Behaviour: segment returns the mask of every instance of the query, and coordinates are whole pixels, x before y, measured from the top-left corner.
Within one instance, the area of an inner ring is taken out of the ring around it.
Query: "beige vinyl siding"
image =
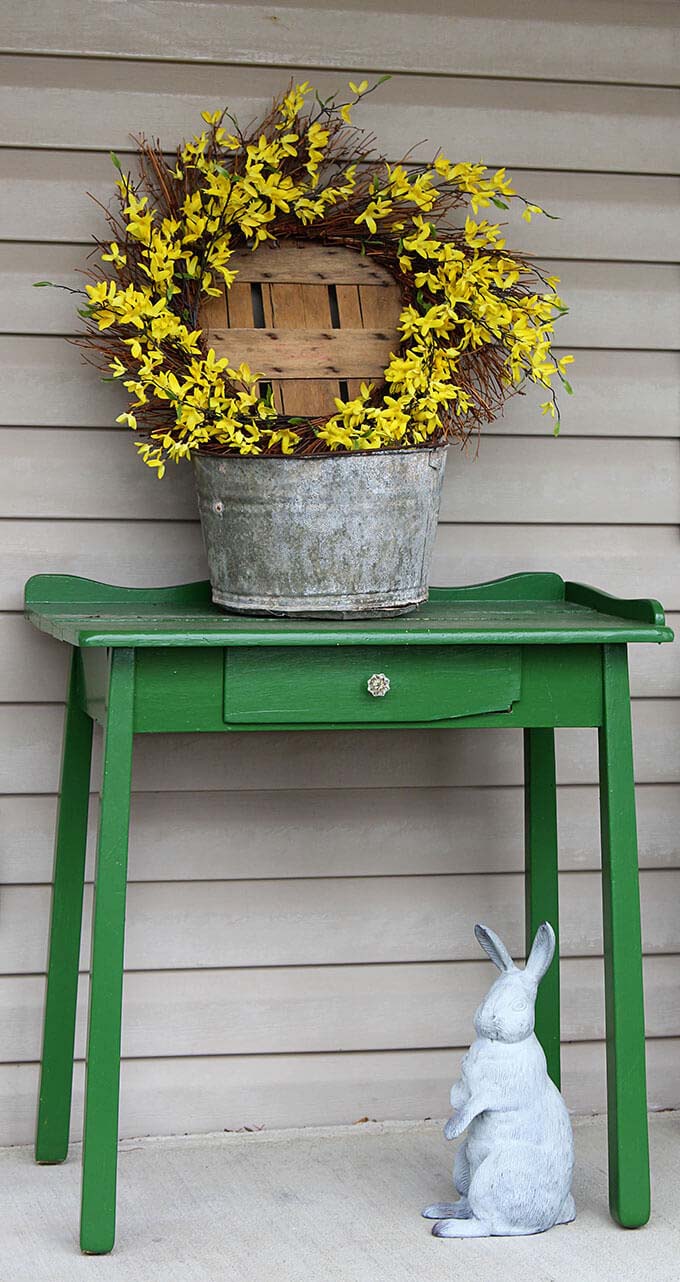
[[[34,1120],[66,654],[64,648],[27,628],[20,615],[23,581],[33,572],[64,571],[131,585],[180,582],[206,574],[188,469],[159,482],[138,463],[128,435],[112,426],[122,404],[118,389],[99,382],[63,338],[78,328],[69,294],[32,288],[36,279],[77,283],[99,215],[84,192],[107,201],[114,176],[107,152],[131,155],[130,133],[159,134],[170,146],[197,127],[200,110],[229,104],[248,121],[292,75],[330,90],[354,75],[394,73],[357,114],[393,158],[424,137],[457,157],[508,165],[522,191],[561,216],[559,221],[510,222],[509,243],[535,251],[560,277],[571,312],[560,326],[560,345],[576,352],[573,399],[563,398],[564,436],[553,441],[532,394],[515,400],[482,441],[479,459],[451,456],[432,578],[437,583],[473,582],[524,569],[550,569],[624,595],[656,595],[680,621],[680,379],[680,180],[677,78],[680,14],[677,3],[579,0],[555,13],[537,0],[423,0],[224,4],[211,0],[40,0],[31,6],[10,0],[0,33],[0,426],[2,553],[0,572],[0,1143],[29,1142]],[[322,733],[139,738],[135,753],[125,997],[122,1132],[128,1135],[442,1114],[475,1006],[491,975],[472,938],[472,922],[487,919],[522,953],[521,735],[515,731]],[[673,647],[641,647],[631,655],[642,879],[650,1100],[653,1107],[680,1106],[680,667]],[[590,1111],[604,1105],[603,1015],[595,735],[585,730],[559,734],[565,1095],[571,1108]],[[74,1135],[80,1134],[88,937],[83,942]],[[88,921],[97,802],[93,796],[86,904]]]

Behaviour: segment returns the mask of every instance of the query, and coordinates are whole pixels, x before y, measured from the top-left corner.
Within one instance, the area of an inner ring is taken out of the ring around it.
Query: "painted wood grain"
[[[679,173],[678,102],[674,89],[606,84],[572,84],[556,80],[540,82],[426,75],[395,76],[355,112],[355,122],[375,133],[386,156],[395,161],[413,146],[415,158],[429,160],[438,147],[458,157],[482,157],[486,163],[522,167],[664,174]],[[142,74],[134,62],[115,63],[93,58],[0,57],[0,106],[6,145],[105,151],[126,147],[142,122],[147,136],[157,136],[169,146],[200,128],[200,111],[229,108],[243,122],[258,118],[282,86],[280,69],[237,67],[230,69],[227,85],[221,67],[193,64],[190,76],[180,63],[146,63]],[[338,89],[338,73],[300,67],[290,69],[295,79],[312,81],[323,97]],[[555,117],[560,121],[559,147],[555,140]],[[349,75],[361,74],[356,65],[348,68]]]
[[[218,6],[195,0],[137,4],[133,28],[115,0],[46,0],[27,6],[11,0],[0,35],[0,93],[0,242],[1,353],[0,422],[40,430],[3,435],[4,556],[0,564],[0,609],[19,610],[21,584],[33,571],[61,569],[127,583],[178,582],[206,573],[188,472],[158,486],[136,463],[123,435],[72,430],[110,426],[124,404],[119,388],[101,384],[58,335],[74,327],[70,296],[32,288],[32,280],[70,278],[97,223],[84,191],[109,198],[113,175],[106,151],[130,155],[130,133],[142,128],[171,142],[199,127],[199,111],[231,102],[244,121],[253,118],[304,58],[323,91],[360,76],[362,65],[398,73],[356,113],[394,158],[423,137],[456,155],[519,168],[517,188],[562,218],[509,224],[508,241],[553,261],[571,308],[559,341],[577,350],[574,399],[563,398],[564,439],[549,440],[531,397],[516,400],[493,428],[476,464],[452,457],[433,575],[436,582],[478,581],[515,570],[548,568],[627,594],[655,594],[680,612],[677,542],[679,400],[678,195],[677,58],[680,15],[676,4],[579,0],[557,14],[530,0],[512,15],[501,0],[443,6],[416,16],[407,0],[394,0],[386,23],[384,0]],[[442,741],[444,732],[163,739],[138,743],[133,808],[130,949],[150,968],[128,974],[123,1134],[443,1114],[460,1046],[486,969],[470,946],[470,922],[486,910],[521,938],[521,736],[460,732]],[[60,732],[64,651],[10,613],[0,619],[0,714],[0,809],[4,966],[43,966]],[[677,870],[680,866],[680,669],[671,646],[631,648],[641,860],[643,866],[651,1106],[678,1103]],[[598,832],[593,733],[559,735],[561,853],[568,948],[563,998],[569,1038],[600,1039],[602,1014],[597,889]],[[37,1074],[38,1032],[43,979],[28,973],[0,977],[0,1015],[6,1034],[0,1069],[0,1143],[32,1139]],[[566,1091],[573,1108],[604,1107],[604,1065],[599,1039],[565,1046]],[[77,1068],[75,1126],[82,1101],[81,1065]],[[185,956],[189,970],[157,969]]]
[[[542,438],[513,439],[509,436],[475,438],[463,452],[454,444],[448,453],[440,520],[474,524],[486,515],[511,525],[521,521],[543,524],[640,525],[673,525],[680,515],[680,450],[675,440],[571,439],[566,432],[557,440],[547,431]],[[161,485],[152,470],[141,467],[130,430],[120,428],[93,433],[67,429],[37,429],[27,433],[0,429],[0,449],[4,462],[0,480],[0,517],[38,516],[47,518],[134,519],[143,513],[146,520],[196,520],[197,509],[192,470],[189,466],[171,469]],[[541,411],[527,404],[526,417]],[[51,456],[50,468],[42,466],[46,456]],[[77,488],[73,482],[75,473],[81,478]]]
[[[0,703],[16,703],[24,700],[45,703],[63,703],[68,660],[68,649],[28,624],[21,613],[7,612],[0,615]],[[638,696],[675,699],[680,696],[680,666],[674,646],[633,645],[629,651],[631,693]],[[680,614],[672,612],[666,616],[668,624],[676,633],[680,633]]]
[[[445,1116],[451,1081],[458,1075],[463,1049],[305,1055],[200,1057],[124,1060],[122,1068],[121,1137],[233,1130],[247,1126],[268,1128],[351,1123],[367,1117],[378,1120]],[[0,1066],[0,1138],[4,1144],[29,1144],[33,1140],[38,1065],[21,1064]],[[605,1111],[605,1053],[602,1043],[585,1042],[565,1046],[563,1060],[563,1091],[569,1107],[576,1112]],[[647,1063],[650,1108],[671,1108],[677,1098],[678,1037],[648,1040]],[[80,1139],[83,1095],[83,1064],[77,1064],[75,1076],[72,1139]]]
[[[129,888],[124,965],[131,970],[167,970],[262,966],[312,966],[477,960],[478,946],[472,931],[473,921],[492,921],[513,954],[522,954],[524,921],[523,875],[515,873],[458,876],[366,877],[261,880],[256,883],[237,881],[133,883]],[[45,886],[6,886],[3,895],[4,928],[0,942],[0,973],[37,973],[45,970],[50,892]],[[599,873],[575,871],[560,874],[561,947],[563,956],[598,956],[602,950]],[[677,911],[680,869],[642,871],[643,948],[649,953],[680,953],[680,922]],[[81,969],[89,965],[91,886],[86,888]]]
[[[574,397],[562,396],[563,438],[586,436],[636,436],[677,438],[680,434],[680,356],[672,352],[597,350],[580,349],[573,369]],[[0,423],[7,426],[82,427],[113,427],[117,415],[126,407],[127,396],[119,384],[101,382],[93,369],[85,364],[79,350],[58,337],[0,335],[0,364],[3,380],[3,395],[0,399]],[[512,398],[503,415],[485,430],[485,435],[526,434],[545,437],[549,430],[539,411],[540,389],[529,388],[526,395]]]
[[[614,10],[607,0],[578,0],[562,12],[548,15],[539,0],[530,0],[514,13],[500,0],[486,0],[414,14],[409,4],[390,4],[395,19],[385,22],[385,3],[349,0],[336,4],[271,4],[264,1],[218,6],[198,0],[174,0],[170,24],[162,4],[138,4],[133,28],[114,0],[61,0],[56,4],[41,0],[29,6],[13,4],[3,25],[1,50],[14,53],[89,54],[98,57],[294,67],[303,48],[312,66],[369,67],[383,71],[416,71],[426,66],[433,74],[455,74],[676,85],[679,49],[677,8],[670,2],[627,3]]]
[[[28,624],[20,613],[7,612],[0,615],[0,702],[34,701],[62,703],[65,697],[68,649]],[[680,694],[680,666],[675,648],[671,646],[632,645],[629,649],[632,694],[637,696],[679,698]],[[667,615],[668,624],[679,634],[680,630],[680,616],[676,611]]]
[[[262,968],[193,971],[127,972],[124,982],[123,1056],[127,1058],[205,1055],[316,1053],[434,1048],[462,1045],[471,1037],[472,1014],[490,986],[490,972],[487,960],[460,963]],[[34,1061],[40,1058],[44,976],[0,976],[1,1063]],[[604,1035],[603,966],[600,958],[575,958],[562,961],[562,1042],[601,1040]],[[646,956],[644,968],[648,1037],[674,1036],[680,1014],[680,956]],[[80,975],[76,1057],[85,1058],[88,976]]]
[[[543,526],[538,540],[535,526],[526,524],[506,527],[480,523],[462,548],[458,526],[441,524],[435,543],[431,581],[435,585],[457,585],[478,583],[516,572],[552,569],[566,578],[596,585],[615,594],[625,596],[655,596],[670,610],[680,609],[680,576],[677,569],[677,531],[672,527],[599,526],[595,540],[587,526]],[[46,572],[72,573],[126,586],[170,585],[208,577],[198,522],[91,521],[84,540],[82,524],[76,520],[44,521],[7,519],[3,524],[3,556],[0,560],[0,610],[23,609],[23,585],[31,574]]]
[[[340,788],[239,791],[229,790],[226,779],[223,791],[133,792],[130,843],[130,880],[151,882],[247,879],[505,873],[523,869],[523,795],[521,786]],[[3,834],[2,881],[6,884],[38,884],[51,882],[56,808],[55,795],[0,795],[0,822]],[[680,868],[680,784],[638,784],[636,791],[641,867]],[[560,787],[558,801],[560,867],[566,870],[591,870],[599,867],[599,825],[597,789],[591,784]],[[87,876],[92,879],[99,799],[93,794],[90,804]]]
[[[521,207],[513,205],[507,213],[497,214],[506,226],[508,244],[542,256],[632,261],[677,262],[680,257],[680,229],[677,216],[680,179],[629,174],[579,173],[526,169],[515,176],[518,191],[558,216],[558,220],[534,218],[529,230],[521,219]],[[3,181],[0,187],[0,240],[76,243],[88,245],[99,224],[99,212],[86,193],[106,205],[112,200],[116,175],[108,155],[83,151],[23,151],[6,149],[0,153]],[[261,248],[253,265],[260,262]]]
[[[86,364],[80,350],[59,338],[30,335],[26,337],[0,336],[0,365],[3,382],[3,395],[0,399],[0,419],[3,423],[30,426],[112,426],[118,414],[127,407],[127,393],[119,384],[102,382],[96,370]]]
[[[557,340],[561,346],[620,348],[638,350],[679,350],[680,342],[680,266],[579,262],[551,259],[551,268],[562,280],[560,288],[570,306],[570,312],[558,322]],[[33,287],[38,280],[61,282],[74,289],[85,290],[87,258],[77,246],[0,244],[0,333],[75,334],[81,329],[76,312],[78,298],[66,291]]]
[[[607,437],[628,435],[650,437],[680,435],[680,358],[676,353],[579,349],[573,369],[574,396],[561,395],[562,431],[563,439],[588,435]],[[544,422],[536,412],[536,406],[542,398],[539,389],[530,388],[525,395],[512,398],[507,404],[504,414],[488,429],[494,434],[525,433],[540,437],[545,431]]]
[[[214,791],[226,787],[254,792],[260,789],[390,787],[407,775],[413,787],[512,785],[522,782],[521,731],[496,728],[450,730],[249,732],[193,736],[184,734],[138,736],[133,771],[133,789],[144,791]],[[6,704],[0,706],[0,792],[33,793],[56,792],[63,711],[58,704]],[[634,707],[636,777],[640,783],[680,783],[680,700],[642,699]],[[558,777],[563,784],[594,783],[597,778],[595,731],[567,728],[559,732]],[[94,751],[94,778],[99,778],[99,736]]]

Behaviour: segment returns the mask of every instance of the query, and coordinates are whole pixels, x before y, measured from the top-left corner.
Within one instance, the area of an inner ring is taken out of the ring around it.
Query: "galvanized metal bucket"
[[[214,601],[228,611],[260,615],[354,618],[401,615],[410,612],[427,597],[429,569],[438,516],[447,450],[439,448],[305,457],[220,457],[198,454],[193,456],[197,493]]]

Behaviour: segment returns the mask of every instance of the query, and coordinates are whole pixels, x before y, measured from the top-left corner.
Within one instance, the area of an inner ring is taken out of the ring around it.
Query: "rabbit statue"
[[[573,1171],[573,1136],[569,1116],[561,1094],[547,1074],[545,1055],[534,1033],[534,1008],[538,986],[553,959],[556,937],[548,921],[539,926],[524,970],[516,967],[501,939],[490,929],[477,923],[474,935],[500,973],[474,1015],[474,1025],[477,1036],[463,1060],[460,1077],[451,1090],[452,1115],[443,1131],[448,1140],[469,1132],[455,1159],[452,1182],[460,1195],[458,1202],[432,1204],[422,1212],[424,1217],[437,1220],[432,1232],[439,1237],[474,1237],[536,1234],[575,1218],[575,1205],[570,1191]]]

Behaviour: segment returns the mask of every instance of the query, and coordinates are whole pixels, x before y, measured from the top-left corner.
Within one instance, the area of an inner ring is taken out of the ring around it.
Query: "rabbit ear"
[[[537,987],[552,962],[555,950],[555,936],[552,926],[546,921],[541,924],[537,930],[531,950],[525,966],[525,973]]]
[[[501,972],[508,972],[515,969],[514,963],[501,939],[489,928],[479,923],[473,928],[476,938],[490,959]]]

